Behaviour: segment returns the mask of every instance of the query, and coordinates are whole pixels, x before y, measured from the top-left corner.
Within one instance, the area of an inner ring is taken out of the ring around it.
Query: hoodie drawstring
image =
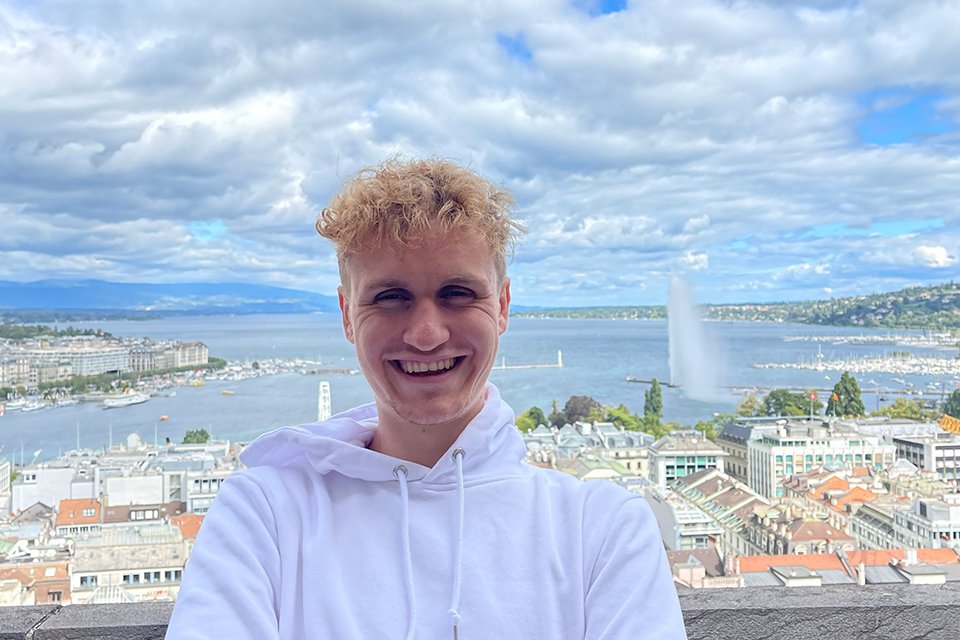
[[[393,471],[394,475],[400,482],[402,520],[401,524],[402,528],[401,533],[403,547],[408,605],[410,612],[406,640],[412,640],[415,634],[416,616],[412,563],[409,534],[409,503],[407,481],[408,469],[402,464],[396,466]],[[459,448],[454,451],[452,456],[457,468],[458,512],[458,524],[454,571],[454,579],[452,600],[448,613],[453,624],[453,639],[458,640],[458,629],[461,618],[458,611],[460,596],[464,519],[464,485],[462,461],[465,455],[464,449]]]
[[[404,563],[406,575],[406,584],[409,614],[408,628],[405,640],[413,640],[416,623],[416,607],[409,536],[409,506],[407,482],[407,468],[403,465],[397,465],[394,469],[394,474],[400,482],[402,517],[402,528],[401,532],[404,556]]]
[[[453,640],[458,640],[458,628],[461,618],[457,610],[459,606],[460,596],[463,537],[464,521],[464,486],[462,460],[465,454],[464,449],[458,448],[453,453],[453,458],[456,464],[457,470],[458,503],[458,523],[457,544],[455,558],[453,592],[451,606],[448,612],[453,624]]]

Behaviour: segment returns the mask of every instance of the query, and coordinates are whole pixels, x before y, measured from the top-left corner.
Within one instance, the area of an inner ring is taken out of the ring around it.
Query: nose
[[[449,340],[450,334],[441,309],[431,300],[420,300],[410,310],[407,320],[408,324],[404,332],[403,337],[405,343],[422,352],[430,352]]]

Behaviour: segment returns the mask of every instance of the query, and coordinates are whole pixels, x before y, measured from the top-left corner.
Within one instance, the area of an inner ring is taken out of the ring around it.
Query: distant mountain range
[[[702,306],[704,317],[711,320],[776,322],[872,328],[948,330],[960,330],[960,284],[951,282],[940,285],[913,287],[894,292],[803,302],[727,304]],[[647,319],[666,319],[668,311],[667,306],[637,306],[633,307],[603,307],[548,309],[517,313],[521,317]]]
[[[11,322],[87,321],[111,319],[148,319],[178,315],[306,313],[321,312],[340,313],[337,296],[263,285],[236,283],[191,283],[169,284],[119,283],[96,280],[69,281],[65,280],[44,280],[30,283],[0,281],[0,320]],[[520,306],[517,310],[530,311],[537,308]]]
[[[69,281],[61,280],[45,280],[28,283],[0,281],[0,312],[7,318],[22,316],[40,322],[44,313],[58,311],[57,317],[64,320],[87,318],[125,317],[130,318],[191,314],[200,315],[225,314],[338,312],[338,302],[335,296],[262,285],[237,283],[194,283],[172,284],[119,283],[96,280]]]

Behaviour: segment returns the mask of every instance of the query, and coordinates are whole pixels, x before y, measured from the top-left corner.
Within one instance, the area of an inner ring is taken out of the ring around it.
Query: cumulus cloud
[[[935,268],[942,268],[954,265],[958,262],[956,256],[950,254],[946,248],[942,246],[924,246],[917,247],[914,255],[919,262],[927,266]]]
[[[960,69],[960,2],[927,0],[905,3],[746,2],[649,0],[604,17],[559,0],[525,2],[332,0],[319,6],[298,0],[135,3],[118,12],[112,0],[0,5],[0,278],[20,280],[79,276],[130,281],[242,280],[332,292],[338,280],[334,253],[313,233],[313,222],[344,177],[393,153],[456,157],[514,190],[530,230],[512,266],[515,300],[522,305],[663,303],[671,268],[687,270],[705,301],[818,298],[828,286],[836,296],[941,280],[960,248]],[[919,100],[937,124],[891,120]],[[901,135],[888,145],[876,131],[914,125],[922,135]],[[895,233],[872,232],[909,221],[940,221]]]

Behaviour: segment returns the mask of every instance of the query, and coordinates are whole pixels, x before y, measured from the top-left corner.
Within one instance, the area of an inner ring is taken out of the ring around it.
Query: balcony
[[[914,640],[955,640],[960,626],[960,584],[951,583],[944,585],[909,585],[856,587],[839,585],[810,588],[707,589],[683,592],[680,597],[690,640],[851,640]],[[173,603],[141,603],[135,604],[11,607],[0,608],[0,640],[162,640],[173,607]]]

